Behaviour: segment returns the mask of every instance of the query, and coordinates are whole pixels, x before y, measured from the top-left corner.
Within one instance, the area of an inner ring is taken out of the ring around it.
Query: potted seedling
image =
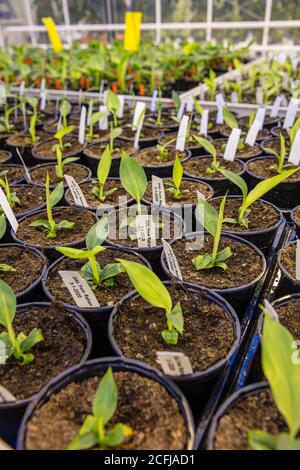
[[[89,131],[86,136],[87,141],[90,145],[90,143],[106,141],[109,136],[109,132],[107,131],[99,131],[99,124],[96,133],[95,130],[95,125],[98,124],[104,118],[108,115],[107,111],[101,111],[93,113],[92,114],[90,118]]]
[[[281,146],[280,133],[284,137],[286,150],[289,153],[291,149],[298,131],[300,128],[300,118],[299,116],[294,124],[291,128],[285,129],[278,127],[275,133],[275,137],[267,139],[261,144],[264,151],[268,154],[274,155],[274,151],[280,154]]]
[[[154,115],[145,115],[145,125],[155,130],[159,130],[167,134],[176,131],[179,127],[179,123],[175,121],[174,117],[170,116],[170,114],[166,112],[163,112],[162,91],[159,87],[158,93],[158,97],[156,103],[156,110]],[[174,94],[173,97],[174,100]]]
[[[297,271],[298,257],[299,244],[297,240],[290,243],[279,251],[277,258],[278,264],[281,271],[281,275],[280,282],[278,288],[281,295],[286,295],[299,292],[300,279]]]

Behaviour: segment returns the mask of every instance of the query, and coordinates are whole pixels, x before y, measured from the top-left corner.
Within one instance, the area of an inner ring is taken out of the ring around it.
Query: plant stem
[[[91,267],[94,279],[97,285],[100,285],[100,278],[98,270],[97,265],[96,259],[94,255],[89,255],[91,256],[88,256],[89,263]]]

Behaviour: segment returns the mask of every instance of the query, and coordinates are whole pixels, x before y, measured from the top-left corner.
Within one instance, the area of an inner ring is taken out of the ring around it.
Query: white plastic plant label
[[[232,129],[232,130],[228,140],[224,154],[224,160],[230,161],[234,161],[236,154],[238,146],[241,133],[241,129],[237,128]]]
[[[293,164],[295,165],[299,165],[300,163],[300,150],[299,152],[300,146],[300,129],[299,129],[296,135],[291,148],[288,160],[288,162]]]
[[[299,281],[300,281],[300,240],[297,240],[296,255],[296,280]]]
[[[152,175],[152,199],[153,205],[160,206],[165,206],[166,204],[165,191],[164,184],[162,179],[154,175]]]
[[[86,120],[86,116],[87,110],[85,106],[84,105],[81,109],[80,124],[79,128],[79,132],[78,139],[79,143],[83,145],[85,142],[85,132]]]
[[[255,119],[256,120],[260,122],[261,129],[263,129],[264,123],[266,112],[266,108],[262,107],[258,109],[256,114]]]
[[[136,103],[135,110],[133,120],[133,128],[137,129],[139,124],[140,119],[142,114],[145,114],[146,106],[147,105],[143,102],[139,101]]]
[[[76,205],[84,207],[88,207],[88,205],[84,195],[80,187],[73,176],[67,175],[65,175],[65,179],[67,183],[73,198]]]
[[[5,386],[0,385],[0,404],[8,403],[17,401],[16,397],[9,391],[4,387]]]
[[[193,374],[193,370],[189,359],[184,353],[180,352],[162,351],[157,351],[156,354],[156,359],[162,368],[163,372],[167,375],[176,377],[177,376],[181,376]]]
[[[200,131],[199,130],[200,135],[205,135],[203,136],[207,137],[208,130],[209,114],[209,110],[204,110],[201,118]]]
[[[289,103],[285,119],[283,124],[283,128],[286,129],[293,127],[296,117],[298,109],[298,104],[299,100],[295,98],[291,98],[290,103]]]
[[[90,126],[91,119],[93,112],[93,100],[91,100],[89,101],[88,114],[87,121],[87,125]]]
[[[43,111],[45,110],[46,106],[47,94],[46,90],[43,90],[41,93],[40,100],[41,98],[40,103],[40,110]]]
[[[222,124],[224,123],[223,112],[223,108],[225,104],[225,101],[223,95],[220,93],[216,95],[217,111],[216,123],[218,124]]]
[[[99,129],[104,131],[108,129],[108,118],[106,114],[99,122]],[[99,112],[107,112],[107,107],[103,105],[101,105],[99,110],[101,111]]]
[[[185,108],[186,104],[185,100],[181,101],[178,111],[177,116],[177,120],[181,120],[184,113]]]
[[[231,93],[231,103],[235,104],[238,103],[238,96],[237,92],[233,91]]]
[[[19,95],[21,98],[24,94],[25,90],[25,81],[22,81],[19,88]]]
[[[185,115],[182,118],[179,128],[179,129],[176,142],[176,150],[183,152],[185,149],[185,145],[186,141],[187,133],[189,122],[189,116]]]
[[[248,132],[246,137],[245,142],[247,145],[252,146],[255,144],[257,137],[257,136],[261,129],[261,122],[256,119],[255,119],[252,124]]]
[[[277,313],[275,309],[270,302],[266,299],[264,301],[264,306],[269,315],[276,321],[279,322],[279,318]]]
[[[122,119],[124,115],[124,109],[125,99],[123,95],[118,95],[119,103],[119,107],[117,113],[117,118]]]
[[[81,308],[99,308],[100,306],[98,301],[94,293],[85,279],[81,276],[79,272],[75,271],[59,271],[59,275],[61,276],[63,282],[69,291],[77,306]]]
[[[256,104],[258,105],[262,105],[263,103],[263,91],[262,87],[257,87],[256,92]]]
[[[274,102],[270,113],[270,117],[275,118],[277,118],[279,113],[279,109],[281,105],[282,100],[282,96],[277,96]]]
[[[186,100],[186,110],[187,112],[192,113],[194,108],[194,103],[193,96],[188,96]]]
[[[150,111],[154,113],[156,110],[156,106],[158,94],[158,90],[156,88],[153,93],[153,94],[150,107]]]
[[[22,157],[20,152],[18,148],[16,148],[16,151],[23,166],[26,177],[27,180],[31,182],[32,181],[30,173],[24,161],[23,157]]]
[[[101,80],[100,85],[99,92],[100,96],[103,94],[105,82],[104,80]]]
[[[205,97],[205,92],[203,84],[200,81],[199,86],[199,90],[200,88],[199,95],[200,101],[204,101]]]
[[[1,187],[0,189],[0,204],[6,217],[8,220],[14,232],[16,233],[19,225],[14,213],[11,208],[7,199]]]
[[[183,281],[183,279],[179,264],[177,259],[171,246],[168,242],[163,239],[161,239],[163,246],[165,256],[169,271],[173,276],[182,281]]]
[[[40,94],[42,94],[46,89],[46,80],[44,77],[41,82],[40,90]]]
[[[151,248],[156,246],[156,237],[155,224],[152,215],[137,215],[136,218],[136,226],[138,246],[140,248]]]

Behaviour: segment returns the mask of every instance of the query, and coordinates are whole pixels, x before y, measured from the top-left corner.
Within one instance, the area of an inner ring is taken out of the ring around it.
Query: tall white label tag
[[[168,242],[163,239],[161,239],[163,246],[164,252],[169,270],[172,275],[178,279],[182,281],[183,281],[183,279],[179,264],[177,259],[171,246]]]
[[[142,113],[145,114],[146,106],[146,105],[144,102],[138,101],[136,104],[133,121],[133,128],[137,129],[138,127],[139,121],[142,114]]]
[[[299,281],[300,281],[300,240],[297,240],[296,255],[296,280]]]
[[[41,82],[40,89],[40,90],[41,95],[46,89],[46,80],[44,77]]]
[[[142,129],[144,121],[145,115],[145,109],[146,109],[145,107],[142,111],[142,116],[139,117],[139,121],[135,136],[134,147],[135,149],[139,149],[139,144],[140,136]]]
[[[19,225],[14,213],[11,208],[6,197],[4,192],[3,191],[1,187],[0,189],[0,204],[2,208],[4,213],[8,220],[14,232],[16,233]]]
[[[241,133],[241,129],[237,128],[232,129],[232,130],[228,140],[224,154],[224,159],[228,161],[233,161],[235,157],[237,150]]]
[[[186,110],[187,112],[192,113],[194,108],[194,101],[192,96],[188,96],[186,100]]]
[[[284,65],[286,61],[287,57],[287,53],[285,52],[281,52],[278,54],[277,61],[282,65]]]
[[[122,119],[124,115],[124,109],[125,99],[123,95],[118,95],[119,103],[119,107],[117,113],[117,118]]]
[[[265,120],[266,108],[262,107],[258,109],[256,115],[255,120],[259,121],[261,124],[261,129],[263,129],[264,121]]]
[[[209,114],[209,110],[204,110],[201,118],[200,131],[200,135],[205,135],[203,136],[207,137],[208,129]]]
[[[85,132],[86,120],[86,116],[87,110],[85,106],[84,105],[81,109],[80,123],[79,130],[79,134],[78,139],[79,143],[83,145],[85,142]]]
[[[152,215],[137,215],[136,218],[136,226],[138,246],[140,248],[151,248],[156,246],[156,237],[155,224]]]
[[[163,351],[156,352],[156,361],[161,365],[163,371],[166,375],[173,376],[181,376],[193,374],[193,370],[189,359],[184,353],[180,352]]]
[[[15,396],[9,391],[4,387],[0,385],[0,404],[8,403],[12,402],[16,402],[17,400]]]
[[[238,96],[237,92],[233,91],[231,93],[231,103],[238,103]]]
[[[293,127],[297,113],[298,109],[298,104],[299,100],[295,98],[291,98],[290,103],[289,103],[285,119],[283,124],[283,128],[286,129]]]
[[[279,322],[279,318],[277,313],[275,309],[267,299],[265,299],[264,302],[264,306],[268,313],[275,321]]]
[[[185,109],[186,103],[184,100],[182,101],[181,101],[178,111],[177,116],[177,120],[179,121],[181,120]]]
[[[20,152],[18,148],[16,148],[16,151],[23,166],[26,177],[27,180],[31,182],[32,181],[30,173],[24,161],[23,157],[22,157]]]
[[[152,175],[152,201],[154,205],[162,206],[166,206],[165,191],[164,184],[162,179],[154,175]]]
[[[66,286],[75,302],[78,307],[83,308],[99,308],[100,306],[98,301],[94,293],[85,279],[83,279],[79,272],[75,271],[59,271],[59,275],[61,276],[63,282]]]
[[[156,106],[158,94],[158,90],[156,88],[153,93],[153,94],[150,107],[150,111],[154,113],[156,110]]]
[[[255,119],[252,124],[248,132],[246,137],[245,142],[247,145],[252,146],[255,144],[257,137],[257,136],[261,129],[261,122]]]
[[[92,114],[93,114],[93,100],[90,100],[89,103],[88,114],[87,121],[87,125],[90,126]]]
[[[99,129],[102,130],[107,130],[108,128],[108,117],[106,114],[99,122]],[[100,107],[100,112],[107,112],[107,107],[102,105]]]
[[[103,94],[105,82],[104,80],[101,80],[100,84],[99,93],[101,95]]]
[[[21,98],[24,94],[25,90],[25,81],[22,81],[20,85],[19,91],[19,95]]]
[[[176,142],[176,150],[181,151],[181,152],[185,150],[185,146],[189,121],[189,116],[185,115],[182,118],[179,129]]]
[[[205,91],[202,83],[200,81],[199,85],[200,89],[199,95],[200,101],[204,101],[205,99]]]
[[[299,165],[300,163],[300,150],[299,152],[300,146],[300,129],[299,129],[295,137],[293,144],[291,148],[289,157],[288,159],[289,163],[291,163],[295,165]]]
[[[46,106],[47,94],[46,90],[43,90],[41,93],[40,110],[43,111],[45,110]]]
[[[2,82],[0,82],[0,105],[3,105],[5,103],[6,97],[6,87],[4,83]]]
[[[80,187],[73,176],[67,175],[65,175],[65,179],[67,183],[74,200],[75,204],[79,206],[88,207],[88,205],[84,195]]]
[[[217,111],[216,123],[218,124],[222,124],[224,123],[223,112],[223,106],[225,105],[225,101],[223,96],[222,93],[220,93],[216,95]]]
[[[256,92],[256,104],[258,105],[262,105],[263,103],[263,91],[262,87],[257,87]]]
[[[282,96],[277,96],[274,102],[270,113],[270,117],[274,118],[278,117],[279,112],[279,108],[280,108],[282,100]]]

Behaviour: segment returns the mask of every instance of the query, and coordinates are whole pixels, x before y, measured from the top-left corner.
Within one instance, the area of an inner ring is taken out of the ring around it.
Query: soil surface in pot
[[[284,420],[277,409],[269,390],[263,390],[265,391],[255,392],[234,405],[233,408],[220,418],[214,440],[214,450],[245,450],[249,449],[248,442],[248,431],[258,429],[269,433],[273,435],[277,435],[282,432],[289,432],[285,424]]]
[[[6,141],[6,145],[14,147],[26,148],[27,147],[33,147],[33,145],[32,138],[30,134],[20,133],[16,133],[18,134],[14,134],[7,139]],[[36,138],[36,143],[37,143],[42,139],[42,135],[39,133],[37,133]]]
[[[66,207],[53,209],[53,217],[56,223],[58,223],[63,220],[76,223],[73,229],[63,229],[59,231],[57,237],[53,239],[47,237],[47,231],[41,227],[30,227],[30,224],[37,220],[48,220],[46,211],[42,211],[34,215],[27,217],[19,223],[19,227],[16,235],[18,239],[31,245],[40,246],[44,248],[54,246],[67,245],[84,240],[89,230],[97,222],[94,213],[74,207]]]
[[[152,129],[152,128],[143,127],[140,135],[140,139],[138,140],[152,140],[156,139],[158,140],[161,136],[161,131]],[[131,140],[134,140],[136,135],[136,130],[132,130],[132,128],[130,127],[124,127],[123,130],[121,137],[127,138]]]
[[[236,158],[242,160],[246,160],[261,154],[261,147],[257,144],[252,145],[254,146],[250,146],[246,144],[244,144],[244,148],[238,149],[236,153]],[[218,155],[222,156],[225,152],[225,146],[223,149],[224,143],[226,146],[227,142],[226,140],[223,141],[219,140],[221,141],[216,141],[214,142]]]
[[[211,236],[205,235],[201,248],[195,250],[195,246],[191,245],[191,240],[178,240],[173,243],[172,247],[180,267],[184,281],[195,283],[213,289],[221,289],[236,288],[252,282],[262,274],[263,268],[263,260],[256,250],[241,242],[228,238],[222,237],[220,242],[219,251],[227,247],[231,248],[233,255],[225,261],[228,267],[226,271],[218,267],[197,271],[191,261],[198,256],[207,253],[211,254],[213,247],[213,240]]]
[[[183,163],[184,172],[194,177],[198,177],[208,179],[225,179],[223,175],[219,172],[214,173],[208,175],[207,170],[210,166],[212,162],[212,158],[208,157],[198,157],[196,158],[192,158]],[[238,174],[241,174],[243,170],[242,164],[236,161],[230,162],[225,160],[219,157],[216,161],[221,162],[221,166],[228,170]]]
[[[278,223],[280,219],[280,212],[271,205],[259,200],[250,206],[251,211],[248,216],[249,223],[249,227],[247,228],[238,224],[223,223],[222,228],[223,230],[227,230],[233,232],[240,232],[238,233],[249,232],[262,231],[272,227]],[[237,197],[232,199],[228,198],[226,202],[224,214],[224,218],[238,218],[239,210],[242,204],[242,198]],[[210,203],[218,210],[222,199],[223,198],[215,198]]]
[[[296,280],[296,250],[297,244],[295,243],[291,243],[286,247],[282,250],[280,258],[280,260],[283,266],[291,277],[295,280]]]
[[[117,191],[110,195],[106,197],[105,201],[101,202],[99,198],[92,194],[93,187],[99,187],[98,181],[95,179],[95,183],[89,182],[80,184],[80,187],[84,195],[87,202],[89,208],[96,209],[100,208],[108,205],[115,206],[119,205],[119,197],[129,196],[125,189],[121,186],[120,180],[113,180],[107,179],[105,186],[105,191],[108,191],[117,187]],[[70,205],[74,205],[74,201],[70,190],[66,196],[67,201]]]
[[[83,355],[86,346],[85,341],[85,337],[81,327],[72,318],[72,314],[53,304],[54,305],[43,307],[30,307],[17,313],[13,324],[16,334],[23,332],[28,335],[35,328],[40,328],[45,339],[34,347],[31,352],[36,356],[33,362],[25,366],[21,366],[14,358],[10,358],[5,365],[1,365],[0,370],[0,383],[6,388],[19,400],[26,399],[34,395],[50,380],[65,370],[79,363]],[[0,332],[5,330],[0,326]]]
[[[294,217],[296,222],[300,224],[300,207],[298,207],[296,211],[294,213]]]
[[[275,169],[270,169],[270,166],[277,165],[277,160],[274,158],[268,158],[264,159],[258,159],[247,163],[247,169],[257,176],[266,179],[277,175],[278,174]],[[296,172],[296,173],[284,181],[284,183],[300,181],[300,172]],[[291,166],[285,169],[289,170],[297,167]]]
[[[53,151],[53,146],[59,142],[55,139],[50,139],[43,142],[36,146],[34,149],[35,156],[36,156],[42,159],[43,157],[46,160],[50,158],[52,159],[56,159],[56,151]],[[74,136],[67,136],[63,141],[65,147],[62,153],[64,158],[72,155],[76,155],[82,152],[84,146],[78,142],[78,139]]]
[[[93,136],[91,139],[88,134],[89,132],[89,128],[86,129],[86,141],[88,145],[91,145],[95,143],[108,143],[110,139],[110,129],[105,130],[101,130],[99,129],[99,125],[96,124],[93,129]]]
[[[280,323],[288,329],[294,338],[300,338],[300,300],[292,300],[281,306],[275,307],[279,317]]]
[[[58,271],[65,270],[80,271],[83,266],[85,265],[86,261],[75,260],[66,258],[56,265],[55,270],[52,270],[47,280],[46,285],[50,293],[54,296],[57,301],[76,306],[76,304],[69,292],[64,286]],[[133,289],[132,285],[128,277],[124,272],[114,278],[114,287],[108,287],[103,285],[93,290],[94,293],[100,305],[112,307]],[[118,250],[110,250],[108,247],[106,250],[98,254],[96,258],[102,269],[110,263],[115,263],[117,258],[138,262],[141,260],[136,255]]]
[[[3,163],[4,163],[11,158],[11,155],[5,151],[4,150],[0,150],[0,164]]]
[[[161,119],[161,124],[157,124],[157,120],[155,115],[150,116],[146,116],[144,122],[145,126],[147,126],[161,130],[166,131],[174,129],[179,127],[179,123],[172,119],[172,117],[167,114],[166,115],[162,114]]]
[[[168,144],[168,147],[176,147],[177,133],[172,133],[165,135],[160,139],[159,143],[160,145],[164,145]],[[203,148],[199,142],[198,143],[194,136],[199,136],[199,133],[195,132],[195,133],[192,132],[186,140],[185,148]]]
[[[284,129],[280,127],[276,127],[272,128],[272,134],[273,134],[278,137],[280,138],[280,135],[281,133],[284,138],[285,139],[289,139],[289,135],[286,129]]]
[[[15,269],[16,271],[12,272],[1,271],[0,276],[2,280],[12,287],[16,295],[24,291],[28,288],[41,276],[45,263],[42,259],[35,254],[21,246],[0,246],[0,264],[6,264]]]
[[[49,173],[50,185],[54,185],[58,184],[61,180],[56,173],[55,164],[45,165],[41,166],[41,165],[34,167],[30,170],[30,175],[33,183],[44,185],[46,184],[47,173]],[[78,184],[87,178],[88,178],[90,173],[88,168],[82,165],[78,165],[76,164],[69,164],[65,165],[64,170],[64,174],[66,174],[74,177]],[[65,188],[67,185],[66,181],[64,181]]]
[[[49,134],[54,134],[56,134],[58,131],[58,122],[56,121],[43,125],[43,130]],[[77,125],[72,124],[73,126],[73,131],[72,131],[75,135],[79,130],[79,126]],[[48,139],[49,137],[49,135],[48,134]]]
[[[147,167],[157,167],[172,166],[177,154],[181,160],[185,160],[188,156],[186,152],[179,152],[174,149],[168,149],[168,155],[162,159],[159,158],[159,150],[155,147],[151,147],[149,148],[143,149],[139,151],[134,156],[135,160],[137,160],[142,166]]]
[[[114,319],[114,337],[124,356],[143,361],[155,367],[160,367],[156,360],[156,351],[170,351],[183,352],[190,360],[194,372],[204,371],[226,357],[235,341],[235,334],[232,319],[224,309],[206,297],[203,292],[196,292],[174,283],[169,290],[174,306],[180,301],[184,319],[184,331],[176,346],[170,346],[163,340],[161,332],[166,329],[166,319],[165,312],[161,309],[150,306],[141,297],[136,296],[127,300],[120,305],[117,315]]]
[[[114,150],[112,154],[112,158],[115,159],[120,159],[123,151],[127,152],[130,156],[131,155],[137,150],[129,143],[124,141],[118,140],[117,139],[114,143]],[[89,147],[84,150],[84,155],[95,159],[96,160],[100,160],[104,151],[107,146],[107,142],[102,144],[95,144]]]
[[[15,184],[17,183],[24,178],[24,170],[22,166],[13,166],[2,164],[0,166],[0,173],[5,172],[8,180],[9,184]]]
[[[264,149],[267,154],[269,150],[269,149],[274,151],[280,154],[281,147],[280,142],[280,140],[276,138],[272,139],[271,139],[268,141],[263,143],[262,145],[263,151]],[[289,146],[287,146],[286,150],[289,151]]]
[[[45,191],[41,188],[33,186],[27,185],[20,186],[10,187],[11,192],[15,192],[21,203],[15,206],[13,210],[16,215],[31,211],[37,209],[41,206],[46,203],[45,195]]]
[[[131,439],[114,449],[129,450],[181,450],[186,448],[187,442],[187,433],[183,417],[176,402],[169,394],[163,386],[153,380],[143,377],[137,373],[118,371],[113,373],[117,384],[118,394],[118,404],[116,412],[109,424],[108,428],[120,422],[131,427],[134,432]],[[34,414],[27,426],[26,441],[26,449],[59,450],[65,450],[72,441],[78,434],[86,417],[92,414],[92,402],[102,375],[99,374],[79,382],[71,383],[50,398],[47,403],[41,406]]]
[[[163,180],[165,189],[166,205],[173,205],[196,204],[198,200],[197,195],[197,191],[201,192],[205,197],[205,199],[210,199],[213,194],[212,190],[204,183],[185,179],[183,179],[180,189],[182,195],[181,199],[175,199],[172,197],[172,193],[167,190],[171,187],[166,183],[172,183],[172,178],[164,178]],[[148,201],[152,201],[152,183],[150,182],[147,187],[146,193],[142,198]]]

